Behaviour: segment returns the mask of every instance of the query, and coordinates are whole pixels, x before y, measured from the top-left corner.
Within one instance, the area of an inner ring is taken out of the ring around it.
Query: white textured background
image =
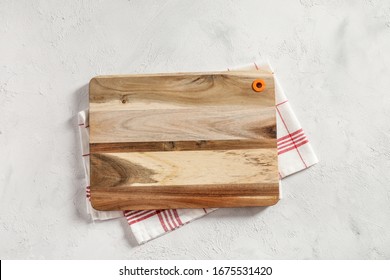
[[[0,258],[5,259],[139,258],[210,259],[218,258],[313,259],[390,259],[390,1],[329,1],[324,0],[260,1],[124,1],[30,1],[0,0]],[[227,209],[221,210],[142,246],[137,246],[124,219],[92,224],[85,213],[83,172],[79,147],[76,113],[87,106],[86,86],[91,77],[100,74],[216,70],[269,57],[302,124],[320,158],[320,163],[313,168],[284,180],[284,198],[277,206],[264,209]]]

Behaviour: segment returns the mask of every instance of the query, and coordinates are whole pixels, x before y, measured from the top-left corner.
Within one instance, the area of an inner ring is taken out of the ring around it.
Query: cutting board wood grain
[[[117,76],[101,76],[93,78],[90,82],[90,109],[89,114],[90,136],[90,184],[91,202],[94,208],[100,210],[128,210],[221,207],[263,206],[275,204],[279,198],[276,140],[275,94],[273,74],[263,72],[234,72],[160,74]],[[263,83],[263,90],[259,93],[253,89],[252,84],[260,79]]]

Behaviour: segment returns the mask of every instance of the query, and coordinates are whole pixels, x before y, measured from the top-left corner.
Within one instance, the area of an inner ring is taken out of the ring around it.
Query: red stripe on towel
[[[304,135],[300,135],[299,138],[295,138],[294,140],[290,141],[287,142],[282,145],[278,145],[278,150],[281,150],[285,148],[298,143],[301,142],[301,141],[306,139],[306,136]]]
[[[155,212],[157,213],[160,223],[166,233],[168,230],[168,229],[161,214],[161,211],[159,210]]]
[[[162,212],[167,223],[171,231],[172,230],[174,229],[174,228],[171,223],[168,216],[167,211],[168,210],[163,210]]]
[[[127,223],[129,223],[129,225],[130,225],[140,222],[149,218],[156,215],[156,213],[154,210],[153,212],[143,216],[135,220],[133,220]]]
[[[146,211],[141,211],[141,213],[133,214],[132,214],[128,216],[127,215],[127,220],[130,220],[141,217],[142,216],[151,213],[149,212],[153,212],[156,210],[144,210]]]
[[[289,101],[287,100],[284,101],[279,103],[274,106],[279,106]]]
[[[286,129],[292,141],[295,142],[294,141],[291,136],[291,134],[279,110],[277,106],[276,109]],[[301,154],[297,148],[297,147],[294,142],[294,145],[293,149],[294,148],[295,148],[301,160],[305,167],[306,169],[307,167],[307,166],[301,155]],[[280,153],[277,154],[283,153],[282,152],[282,151]],[[283,151],[284,152],[285,152],[287,151]]]
[[[179,225],[183,225],[183,224],[176,209],[174,209],[172,210],[176,219],[179,224]]]
[[[297,149],[298,153],[299,153],[298,149],[297,148],[303,145],[308,143],[310,141],[306,140],[289,148],[279,151],[278,154],[279,155],[294,149]]]
[[[302,136],[306,136],[305,135],[303,131],[299,133],[294,135],[294,136],[288,139],[281,141],[277,142],[278,147],[283,146],[285,144],[292,142],[292,140],[296,141],[295,140],[302,137]]]
[[[175,229],[176,228],[179,226],[176,224],[176,222],[172,213],[171,210],[168,209],[167,211],[171,220]]]
[[[301,132],[303,132],[303,129],[302,128],[292,133],[290,133],[284,136],[277,139],[277,142],[279,142],[286,139],[290,138],[295,135]],[[287,132],[288,130],[286,126]]]

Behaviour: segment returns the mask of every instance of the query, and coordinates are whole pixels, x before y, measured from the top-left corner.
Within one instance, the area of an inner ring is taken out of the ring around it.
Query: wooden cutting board
[[[90,82],[90,109],[89,114],[90,136],[90,184],[91,202],[94,208],[100,210],[125,210],[222,207],[263,206],[275,204],[279,198],[276,138],[276,128],[274,80],[271,73],[251,72],[183,73],[175,74],[114,76],[101,76],[93,78]]]

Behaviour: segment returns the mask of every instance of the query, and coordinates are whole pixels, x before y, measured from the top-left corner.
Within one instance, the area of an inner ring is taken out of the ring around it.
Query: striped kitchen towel
[[[204,216],[216,210],[216,208],[198,209],[178,209],[134,211],[130,210],[126,211],[98,211],[92,208],[90,201],[89,184],[89,136],[88,109],[78,113],[80,135],[84,168],[86,181],[87,210],[93,220],[104,220],[122,217],[126,218],[131,229],[136,239],[140,244],[144,243],[180,227],[194,220]],[[287,98],[276,77],[275,78],[275,86],[276,102],[275,107],[277,115],[277,143],[278,153],[279,175],[281,179],[294,173],[304,170],[318,162],[318,160],[300,124],[292,110]],[[257,70],[273,72],[268,63],[252,63],[248,65],[227,69],[228,71],[232,70],[259,71]]]

